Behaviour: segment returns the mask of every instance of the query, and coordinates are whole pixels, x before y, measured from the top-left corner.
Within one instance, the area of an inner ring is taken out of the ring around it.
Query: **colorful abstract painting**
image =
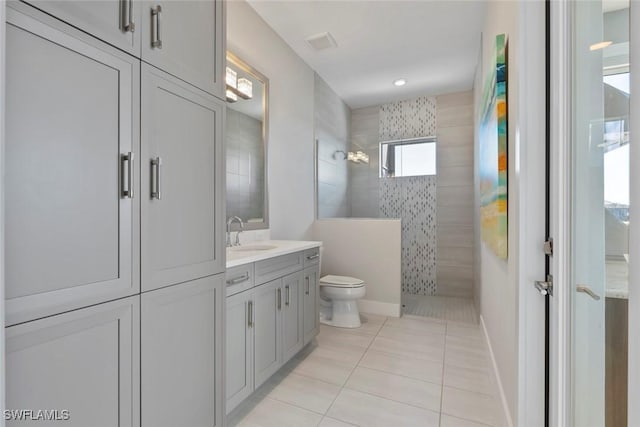
[[[480,112],[479,145],[479,154],[481,235],[484,242],[500,259],[508,259],[508,189],[507,182],[508,164],[507,149],[508,145],[507,102],[507,55],[506,34],[501,34],[496,37],[495,54],[495,60],[486,79]]]

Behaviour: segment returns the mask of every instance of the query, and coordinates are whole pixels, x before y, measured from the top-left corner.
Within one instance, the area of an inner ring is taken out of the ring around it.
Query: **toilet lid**
[[[321,278],[320,281],[321,285],[327,286],[340,287],[349,287],[351,288],[364,286],[364,282],[363,280],[347,276],[328,275]]]

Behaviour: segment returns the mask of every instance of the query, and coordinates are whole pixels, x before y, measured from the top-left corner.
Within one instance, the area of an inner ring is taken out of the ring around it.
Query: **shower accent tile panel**
[[[436,136],[436,98],[430,97],[421,97],[415,99],[402,101],[381,105],[379,113],[380,117],[379,137],[380,141],[384,141],[422,137]]]
[[[418,295],[435,295],[436,289],[436,176],[417,176],[415,177],[389,178],[380,179],[379,197],[380,217],[393,218],[400,218],[402,222],[402,292]]]

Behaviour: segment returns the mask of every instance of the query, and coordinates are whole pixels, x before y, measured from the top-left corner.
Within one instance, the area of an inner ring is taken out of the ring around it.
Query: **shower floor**
[[[473,299],[469,298],[438,296],[429,296],[421,295],[403,294],[402,298],[403,310],[403,314],[436,318],[451,321],[478,324],[478,317],[475,308]]]

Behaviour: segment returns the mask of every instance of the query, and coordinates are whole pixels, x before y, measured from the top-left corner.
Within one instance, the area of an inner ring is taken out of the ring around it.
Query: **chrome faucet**
[[[238,216],[234,216],[229,218],[227,222],[227,226],[226,245],[227,247],[236,246],[240,246],[239,236],[243,229],[244,225],[242,220]],[[240,227],[236,235],[235,243],[232,246],[231,239],[231,224],[234,222],[238,222]]]

